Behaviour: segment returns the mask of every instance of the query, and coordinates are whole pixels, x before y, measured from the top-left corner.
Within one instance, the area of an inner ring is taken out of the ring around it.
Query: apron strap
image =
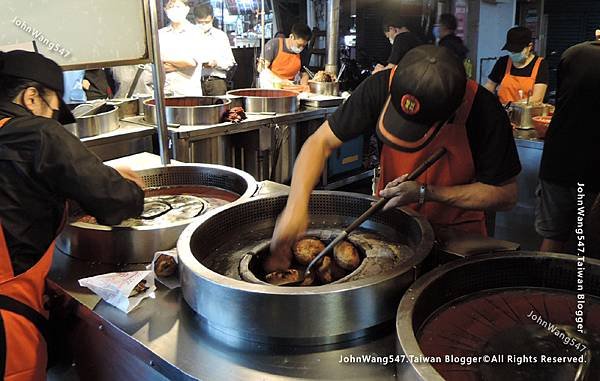
[[[391,89],[393,78],[398,66],[396,64],[391,70],[390,76],[389,79],[388,88],[388,92],[392,93],[391,92]]]
[[[0,295],[0,310],[4,311],[8,311],[14,313],[23,317],[31,322],[38,330],[47,342],[48,332],[47,328],[48,320],[41,314],[31,307],[17,300],[5,295]]]
[[[535,85],[535,81],[537,78],[537,77],[541,63],[543,59],[542,57],[537,57],[536,60],[536,62],[532,71],[531,77],[534,81],[534,87]]]
[[[4,295],[0,295],[0,311],[6,311],[14,313],[30,321],[37,329],[44,338],[47,344],[48,342],[48,323],[47,319],[32,308],[14,299]],[[1,374],[3,379],[6,371],[6,363],[8,350],[7,346],[4,319],[0,312],[0,376]]]
[[[0,120],[0,128],[4,127],[4,125],[12,118],[4,118]]]
[[[505,76],[509,76],[511,71],[512,65],[512,61],[510,57],[507,57],[507,63],[505,71]]]

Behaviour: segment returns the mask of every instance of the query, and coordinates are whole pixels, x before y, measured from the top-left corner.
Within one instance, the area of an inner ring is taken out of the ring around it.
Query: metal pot
[[[231,101],[220,97],[205,97],[170,97],[165,99],[165,110],[168,124],[191,125],[212,125],[220,123],[223,115],[227,110]],[[144,101],[144,119],[149,123],[156,124],[156,115],[154,99]]]
[[[557,354],[542,335],[550,330],[532,320],[526,314],[532,309],[544,320],[552,324],[565,324],[554,320],[559,318],[556,308],[561,308],[561,303],[554,303],[550,298],[547,303],[544,294],[568,293],[575,301],[578,284],[579,257],[570,255],[534,252],[516,252],[512,253],[488,254],[451,262],[432,271],[420,278],[406,291],[398,307],[396,322],[398,353],[415,358],[426,358],[422,348],[426,345],[435,346],[436,350],[449,347],[468,350],[471,357],[483,356],[487,353],[480,353],[473,343],[494,354],[507,353],[525,353],[534,357],[539,355],[529,348],[541,349],[543,354]],[[425,325],[433,322],[444,323],[444,311],[456,314],[460,309],[460,302],[481,299],[483,305],[498,311],[498,316],[488,316],[485,309],[468,308],[467,316],[456,326],[460,316],[455,314],[448,330],[438,328],[435,332],[442,336],[443,346],[429,336],[421,343],[417,337],[421,337]],[[441,381],[446,380],[437,368],[441,363],[431,364],[427,361],[407,361],[397,363],[397,378],[404,381]],[[592,311],[600,311],[593,299],[600,297],[600,260],[585,258],[585,283],[592,286],[585,287],[585,301],[587,321],[592,321]],[[504,363],[499,369],[488,363],[463,366],[461,374],[467,379],[472,379],[467,372],[472,371],[477,374],[477,379],[506,379],[507,369],[501,369],[512,364]],[[499,302],[490,298],[508,290],[534,291],[542,294],[542,300],[532,301],[522,298],[499,298]],[[575,317],[569,306],[563,303],[571,326]],[[496,346],[499,341],[503,344],[515,344],[518,348],[500,349]],[[513,370],[512,375],[519,373],[522,379],[532,379],[524,373],[525,363],[518,372]],[[488,329],[473,328],[475,319],[486,325]],[[529,371],[537,372],[535,379],[551,379],[540,374],[540,367]],[[496,377],[488,378],[479,371],[495,372]],[[458,342],[452,342],[456,332],[450,331],[459,331]],[[450,364],[455,366],[453,375],[458,374],[459,364]],[[588,375],[590,379],[598,379],[598,375]],[[564,344],[560,341],[557,345],[561,349]],[[533,333],[533,338],[523,333]],[[512,327],[504,327],[507,321]],[[584,352],[574,352],[579,356]],[[484,331],[492,334],[484,335]]]
[[[66,226],[57,239],[56,245],[59,250],[72,256],[91,261],[114,264],[129,263],[145,263],[150,261],[156,251],[174,248],[180,234],[186,226],[195,219],[191,219],[157,227],[149,226],[130,227],[106,226],[81,222],[74,222]],[[153,168],[137,172],[145,182],[148,188],[156,188],[172,186],[190,186],[199,185],[219,188],[239,195],[239,199],[233,203],[242,202],[254,195],[257,190],[258,186],[254,178],[248,173],[232,168],[222,166],[205,164],[190,164]]]
[[[553,106],[545,104],[528,104],[524,102],[513,102],[509,108],[509,117],[511,121],[519,128],[524,129],[534,129],[534,124],[532,118],[538,116],[547,116]]]
[[[108,105],[109,104],[119,107],[119,114],[120,120],[127,117],[131,117],[139,115],[139,100],[136,98],[115,98],[117,99],[112,99],[108,101]]]
[[[80,118],[76,118],[76,123],[63,126],[71,133],[80,138],[85,138],[94,136],[114,131],[120,127],[119,120],[119,107],[110,104],[106,104],[94,115],[88,116],[84,116]]]
[[[287,199],[286,194],[254,198],[244,203],[226,206],[217,212],[204,216],[186,228],[178,242],[179,266],[183,295],[188,304],[214,328],[230,337],[270,343],[284,342],[288,344],[308,345],[338,342],[365,335],[368,329],[394,318],[395,310],[402,293],[414,280],[418,273],[418,268],[433,247],[433,232],[428,222],[412,210],[396,209],[378,213],[363,224],[359,231],[378,235],[395,247],[402,243],[406,255],[391,267],[382,266],[371,276],[315,287],[278,287],[242,281],[242,259],[271,237],[276,219],[285,206]],[[364,195],[343,192],[315,191],[311,196],[309,206],[311,224],[308,229],[342,229],[367,209],[375,199]]]
[[[247,89],[241,89],[228,91],[226,95],[241,97],[243,98],[244,110],[248,113],[261,113],[265,112],[274,113],[292,113],[298,111],[298,93],[293,91],[286,90],[266,89],[258,89],[251,88]]]
[[[320,82],[309,80],[309,84],[310,92],[313,93],[322,95],[337,96],[339,95],[339,82]]]

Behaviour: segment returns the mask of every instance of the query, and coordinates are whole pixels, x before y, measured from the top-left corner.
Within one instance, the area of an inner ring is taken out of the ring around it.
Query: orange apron
[[[508,57],[506,69],[504,77],[499,86],[498,92],[498,96],[502,104],[507,104],[509,101],[514,102],[520,100],[519,90],[522,90],[524,98],[526,97],[530,91],[533,95],[533,91],[540,65],[543,59],[542,57],[536,57],[536,61],[530,77],[511,76],[512,61],[510,57]]]
[[[271,65],[270,70],[278,76],[278,77],[292,81],[301,69],[301,59],[299,54],[290,53],[284,52],[284,39],[279,37],[279,44],[278,53]]]
[[[416,179],[419,183],[443,186],[452,186],[473,183],[475,176],[475,169],[466,129],[466,121],[470,113],[478,86],[476,82],[468,80],[463,102],[457,111],[453,122],[442,127],[430,143],[417,152],[403,152],[384,144],[380,157],[380,177],[377,186],[377,194],[390,182],[403,175],[409,173],[424,161],[439,148],[444,146],[447,150],[447,154]],[[413,204],[408,206],[426,216],[432,225],[437,226],[452,227],[463,231],[482,234],[487,237],[484,212],[480,211],[465,210],[437,202],[427,201],[423,205]],[[390,87],[396,69],[395,67],[390,75]]]
[[[39,261],[27,271],[15,277],[3,231],[0,226],[0,371],[6,381],[46,380],[47,350],[47,343],[45,338],[48,313],[44,308],[43,298],[46,278],[52,263],[54,244],[53,242]],[[4,126],[9,118],[0,120],[0,127]]]

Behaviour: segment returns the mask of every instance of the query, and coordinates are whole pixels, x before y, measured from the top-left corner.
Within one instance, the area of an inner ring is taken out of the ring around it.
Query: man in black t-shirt
[[[521,168],[507,114],[493,95],[474,82],[466,79],[465,68],[452,52],[446,48],[424,45],[409,51],[397,67],[375,74],[363,82],[352,95],[304,144],[295,164],[290,193],[286,207],[278,219],[271,245],[271,255],[265,263],[265,271],[286,270],[291,262],[290,247],[298,236],[302,235],[308,224],[308,203],[311,191],[317,182],[328,156],[345,142],[362,134],[369,135],[375,133],[383,145],[380,158],[381,174],[378,186],[379,196],[391,199],[385,208],[410,205],[428,218],[434,226],[449,227],[465,231],[485,234],[483,210],[508,210],[516,204],[517,188],[515,179]],[[415,181],[404,181],[409,173],[440,147],[446,148],[448,153]]]
[[[557,75],[557,102],[554,114],[546,136],[540,171],[540,186],[538,190],[538,206],[536,210],[536,231],[544,238],[541,251],[562,251],[574,229],[579,206],[584,206],[587,212],[600,188],[598,142],[600,142],[600,124],[597,119],[597,114],[600,107],[600,41],[593,41],[576,45],[565,51],[560,60]],[[578,191],[580,187],[585,195],[582,205],[579,204]],[[600,253],[586,253],[586,256],[591,254],[600,258]]]
[[[419,37],[412,29],[409,22],[405,20],[394,20],[390,19],[384,22],[384,33],[392,45],[390,55],[385,66],[380,64],[375,67],[373,74],[383,70],[389,69],[398,64],[407,52],[414,48],[423,44],[423,42]]]

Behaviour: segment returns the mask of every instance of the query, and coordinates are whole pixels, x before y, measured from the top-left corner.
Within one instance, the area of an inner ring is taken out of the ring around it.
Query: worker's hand
[[[163,64],[164,69],[166,73],[169,73],[177,71],[177,68],[173,65],[171,63],[165,62]]]
[[[387,184],[384,190],[380,191],[379,196],[384,198],[389,199],[383,210],[389,210],[398,207],[418,202],[420,190],[420,184],[415,181],[405,181],[409,174],[406,174],[398,178]]]
[[[145,187],[145,183],[141,177],[134,171],[131,168],[123,166],[119,166],[121,167],[115,167],[115,171],[116,169],[122,177],[133,182],[141,188],[144,189]]]
[[[304,73],[303,73],[300,80],[300,85],[308,85],[309,81],[309,77],[308,74]]]
[[[265,272],[282,271],[290,268],[292,258],[292,253],[291,248],[295,241],[303,236],[308,225],[309,219],[307,210],[302,211],[292,210],[286,207],[277,220],[270,246],[270,255],[263,264]]]
[[[217,62],[215,60],[211,60],[211,61],[204,63],[203,66],[209,68],[213,68],[217,67]]]
[[[380,65],[382,64],[377,64],[372,72],[372,74],[376,74],[376,73],[381,71],[387,68],[385,67],[387,66]]]

